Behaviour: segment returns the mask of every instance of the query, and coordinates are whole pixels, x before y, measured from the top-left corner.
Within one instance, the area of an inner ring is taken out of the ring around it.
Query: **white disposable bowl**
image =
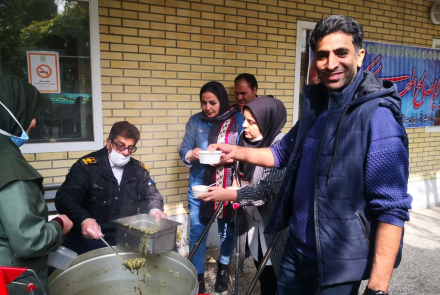
[[[193,186],[192,189],[194,195],[196,199],[200,195],[208,192],[207,187],[208,189],[208,186],[202,185],[196,185],[198,186]]]
[[[50,252],[49,255],[48,261],[48,265],[52,266],[58,269],[66,270],[71,264],[78,256],[77,253],[69,249],[62,246],[61,246],[54,252]]]
[[[220,151],[212,151],[214,152],[206,151],[199,151],[199,160],[201,164],[218,164],[220,161],[221,156],[222,152]]]

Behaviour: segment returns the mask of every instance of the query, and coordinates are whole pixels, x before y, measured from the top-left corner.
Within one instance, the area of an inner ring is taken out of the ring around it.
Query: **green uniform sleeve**
[[[62,243],[62,228],[56,221],[47,222],[48,212],[43,193],[38,184],[33,181],[14,181],[4,187],[0,191],[0,219],[15,255],[20,258],[41,257],[56,249]]]

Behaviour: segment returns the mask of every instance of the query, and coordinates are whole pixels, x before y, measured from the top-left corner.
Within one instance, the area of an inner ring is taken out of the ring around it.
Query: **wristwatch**
[[[367,287],[364,293],[366,295],[389,295],[389,294],[383,291],[379,290],[373,290]]]

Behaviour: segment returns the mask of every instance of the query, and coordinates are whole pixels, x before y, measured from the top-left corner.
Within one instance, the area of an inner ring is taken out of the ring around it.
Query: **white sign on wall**
[[[61,93],[60,84],[59,61],[58,52],[31,51],[27,51],[27,61],[28,67],[29,83],[36,87],[41,93]]]

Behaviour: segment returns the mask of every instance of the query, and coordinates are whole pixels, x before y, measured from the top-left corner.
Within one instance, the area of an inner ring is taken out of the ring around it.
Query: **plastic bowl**
[[[199,151],[199,160],[201,164],[218,164],[220,161],[221,156],[222,152],[220,151],[212,151],[214,152],[206,151]]]
[[[192,189],[194,195],[196,199],[200,195],[208,192],[207,187],[208,189],[208,186],[202,185],[196,185],[198,186],[193,186]]]
[[[56,251],[52,252],[49,253],[48,264],[49,265],[54,267],[58,269],[66,270],[71,264],[78,256],[77,253],[69,249],[62,246],[60,246]]]

